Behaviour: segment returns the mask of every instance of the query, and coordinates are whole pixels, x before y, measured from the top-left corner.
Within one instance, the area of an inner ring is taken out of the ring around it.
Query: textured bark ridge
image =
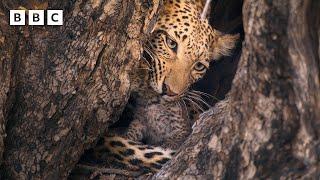
[[[104,132],[108,125],[117,119],[127,101],[130,84],[128,77],[128,73],[139,59],[141,48],[141,40],[150,28],[159,5],[157,0],[154,4],[138,0],[134,1],[97,0],[53,1],[47,3],[43,1],[29,1],[25,4],[20,4],[16,1],[0,1],[0,8],[0,139],[0,157],[4,157],[2,167],[2,176],[14,179],[56,179],[66,177],[83,152],[95,144],[96,139]],[[44,9],[64,9],[64,26],[31,26],[9,27],[9,9],[16,9],[20,6],[30,9],[35,9],[39,5]],[[5,136],[7,132],[5,147],[3,141]]]
[[[10,87],[14,86],[15,81],[13,77],[14,71],[13,73],[13,68],[16,64],[11,60],[16,57],[15,50],[18,44],[17,34],[15,32],[14,28],[7,26],[7,22],[2,11],[0,11],[0,164],[2,164],[3,153],[4,149],[4,140],[6,136],[6,129],[5,125],[7,121],[6,117],[8,109],[12,106],[8,102],[10,98]],[[9,37],[12,39],[10,40],[6,39]]]
[[[245,35],[245,41],[243,45],[242,55],[229,97],[218,104],[199,119],[190,137],[185,143],[175,158],[152,178],[157,179],[173,179],[177,178],[196,179],[224,179],[237,178],[241,179],[272,178],[277,179],[281,177],[292,179],[303,178],[313,178],[318,179],[320,175],[319,154],[320,116],[320,99],[319,22],[320,18],[319,14],[320,6],[319,1],[303,0],[282,1],[278,0],[270,1],[262,1],[246,0],[243,7],[243,16]]]

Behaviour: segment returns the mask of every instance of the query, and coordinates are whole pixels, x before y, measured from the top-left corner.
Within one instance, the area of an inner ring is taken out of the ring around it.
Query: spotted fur
[[[170,149],[166,149],[161,147],[146,145],[136,141],[129,140],[119,136],[112,136],[104,138],[103,147],[106,147],[107,147],[107,151],[112,152],[111,154],[113,158],[120,162],[125,164],[132,168],[136,168],[137,170],[152,171],[154,172],[160,170],[163,164],[164,164],[171,159],[175,152],[175,151]],[[106,148],[101,148],[96,151],[106,151]]]
[[[211,60],[220,58],[221,56],[230,54],[230,50],[234,47],[237,36],[229,35],[224,35],[211,27],[206,20],[200,18],[203,7],[202,1],[186,0],[166,0],[149,40],[145,45],[144,50],[144,61],[141,61],[142,68],[132,76],[133,88],[135,92],[136,106],[134,109],[134,118],[124,135],[118,136],[105,137],[103,147],[111,151],[116,159],[130,166],[134,166],[140,168],[146,168],[156,172],[162,165],[172,158],[174,151],[179,148],[191,132],[193,121],[185,115],[188,113],[177,102],[184,97],[191,85],[204,76]],[[144,142],[149,145],[144,145],[140,142]]]
[[[154,28],[149,42],[145,44],[145,52],[151,56],[145,59],[149,59],[149,63],[153,71],[150,71],[150,85],[156,92],[165,94],[174,97],[181,96],[188,88],[192,84],[201,78],[202,78],[209,66],[210,61],[220,58],[223,55],[229,55],[231,50],[234,46],[237,36],[228,35],[224,35],[211,27],[208,23],[206,19],[201,19],[202,6],[198,0],[196,4],[195,1],[177,1],[170,0],[165,2],[164,7]]]

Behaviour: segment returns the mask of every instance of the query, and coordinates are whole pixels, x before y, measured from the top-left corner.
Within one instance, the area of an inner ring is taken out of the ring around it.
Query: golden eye
[[[167,37],[166,39],[166,43],[168,47],[176,52],[177,48],[177,43],[173,40]]]
[[[194,69],[197,71],[201,72],[205,70],[206,70],[206,66],[202,63],[201,62],[197,62],[194,66]]]

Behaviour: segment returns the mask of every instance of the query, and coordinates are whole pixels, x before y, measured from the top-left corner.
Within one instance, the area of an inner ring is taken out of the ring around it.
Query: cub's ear
[[[240,35],[239,34],[233,35],[227,34],[223,34],[219,32],[215,32],[214,38],[211,45],[213,55],[211,59],[215,59],[214,60],[221,58],[223,56],[227,56],[231,54],[231,50],[235,47],[236,43],[239,39]]]

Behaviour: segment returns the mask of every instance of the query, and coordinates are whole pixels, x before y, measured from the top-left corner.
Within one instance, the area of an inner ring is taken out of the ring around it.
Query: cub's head
[[[144,48],[144,58],[148,61],[150,72],[149,77],[151,87],[158,93],[162,95],[167,99],[174,100],[184,95],[190,86],[192,84],[203,77],[209,67],[210,60],[221,58],[219,57],[230,54],[230,50],[234,47],[238,36],[230,35],[225,35],[211,28],[207,21],[200,18],[200,13],[196,6],[192,4],[188,1],[176,3],[173,1],[169,1],[164,7],[163,12],[161,12],[150,39],[146,44]],[[167,4],[171,2],[171,6]]]

